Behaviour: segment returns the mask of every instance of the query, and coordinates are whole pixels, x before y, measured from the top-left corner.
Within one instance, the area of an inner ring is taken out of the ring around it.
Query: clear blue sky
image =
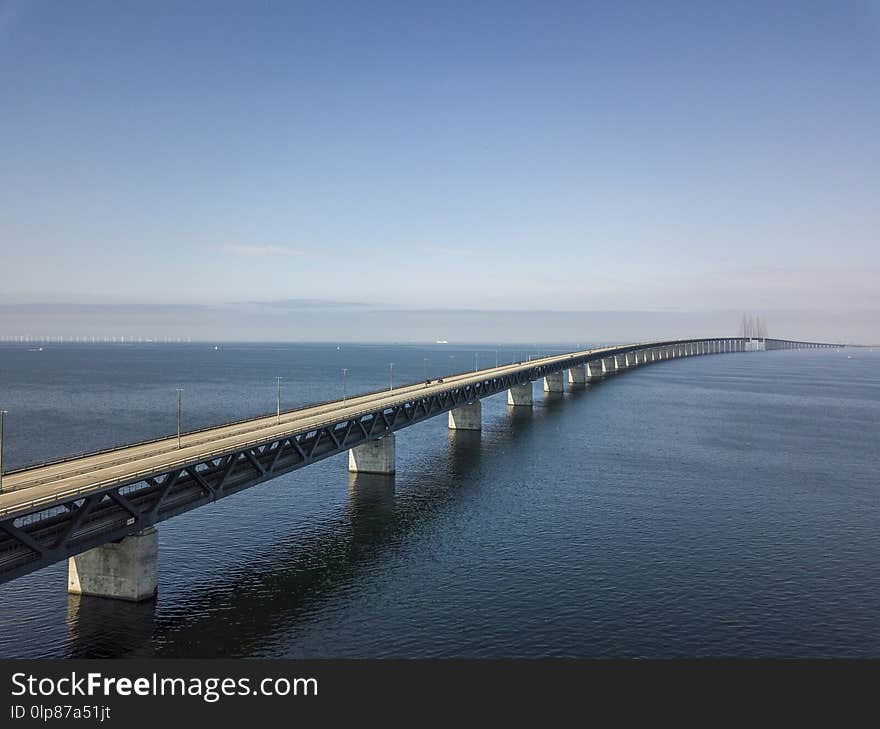
[[[0,0],[0,302],[241,302],[305,299],[381,302],[390,306],[594,309],[880,309],[880,4],[876,2],[314,2],[64,2]]]

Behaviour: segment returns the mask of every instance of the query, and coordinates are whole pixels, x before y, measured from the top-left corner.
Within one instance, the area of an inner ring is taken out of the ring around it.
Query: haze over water
[[[159,598],[155,603],[136,605],[66,595],[66,562],[0,587],[0,657],[84,656],[462,657],[619,656],[876,656],[880,651],[880,497],[876,470],[880,439],[880,353],[860,350],[734,354],[667,361],[551,398],[536,392],[534,409],[508,409],[503,395],[483,401],[483,433],[450,433],[444,415],[399,432],[397,479],[348,475],[345,457],[340,455],[160,524]],[[0,405],[7,409],[5,467],[174,432],[177,385],[184,386],[185,429],[273,411],[276,375],[281,375],[285,408],[340,396],[343,366],[349,394],[388,386],[391,361],[397,385],[422,379],[425,356],[432,376],[474,367],[474,348],[373,345],[192,345],[0,347]],[[500,362],[552,349],[499,348]],[[496,346],[479,347],[479,365],[494,364]]]

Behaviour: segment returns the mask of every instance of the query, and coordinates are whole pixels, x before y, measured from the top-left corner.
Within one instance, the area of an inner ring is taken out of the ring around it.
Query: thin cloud
[[[244,256],[290,256],[299,255],[300,251],[283,246],[273,245],[225,245],[223,248],[224,252]]]

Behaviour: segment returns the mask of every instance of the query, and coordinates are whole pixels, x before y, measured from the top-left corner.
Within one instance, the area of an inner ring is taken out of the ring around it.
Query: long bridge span
[[[544,392],[562,392],[566,385],[581,385],[629,369],[680,357],[776,349],[839,348],[841,344],[733,337],[639,343],[583,350],[429,380],[188,433],[176,436],[45,463],[3,473],[0,497],[0,584],[69,558],[69,591],[128,600],[150,599],[157,591],[155,524],[325,458],[349,451],[349,471],[394,474],[395,431],[447,412],[451,429],[480,430],[481,399],[506,392],[511,407],[531,407],[534,381],[542,380]]]

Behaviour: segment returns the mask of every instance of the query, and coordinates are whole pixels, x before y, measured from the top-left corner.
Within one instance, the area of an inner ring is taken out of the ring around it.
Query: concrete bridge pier
[[[452,430],[460,430],[481,431],[481,400],[475,400],[474,402],[463,405],[450,411],[448,417],[448,427]]]
[[[115,542],[110,542],[69,558],[68,563],[68,593],[137,602],[153,599],[157,592],[157,564],[158,548],[157,531],[153,526]]]
[[[615,357],[607,357],[602,359],[602,372],[604,376],[612,375],[617,373],[617,366],[616,362]]]
[[[601,379],[603,375],[602,360],[594,360],[587,363],[586,367],[587,379],[591,382]]]
[[[355,447],[349,450],[349,471],[353,473],[395,474],[396,455],[395,436],[392,432],[380,438]]]
[[[564,376],[562,371],[551,373],[544,377],[543,384],[543,388],[544,392],[553,393],[560,393],[564,392]]]
[[[513,406],[526,406],[531,407],[533,403],[533,390],[532,383],[530,382],[524,384],[511,387],[508,391],[508,405]]]
[[[629,367],[626,355],[622,354],[614,356],[616,369],[619,372]]]
[[[586,367],[582,365],[579,365],[568,369],[568,382],[570,386],[582,386],[586,384]]]

